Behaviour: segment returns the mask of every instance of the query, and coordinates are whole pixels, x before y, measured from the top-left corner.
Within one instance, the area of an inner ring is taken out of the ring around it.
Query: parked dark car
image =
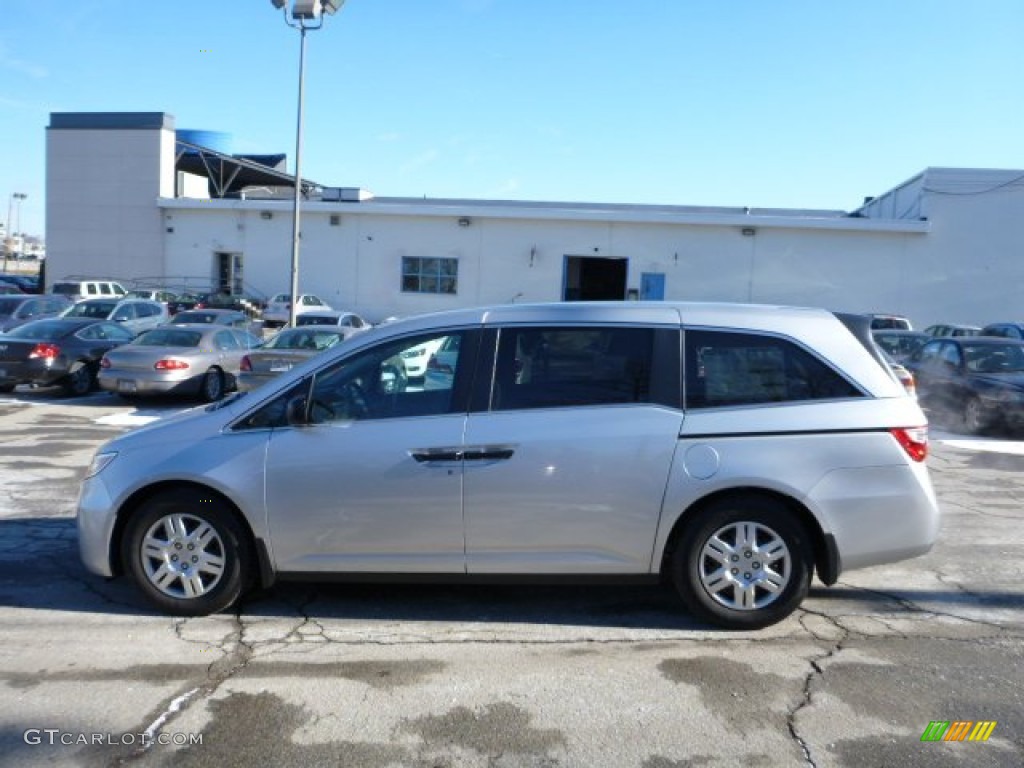
[[[224,309],[193,309],[180,312],[170,319],[167,324],[173,325],[186,324],[197,324],[226,326],[242,330],[249,331],[252,325],[252,321],[244,312]]]
[[[979,335],[984,336],[993,336],[1014,339],[1024,339],[1024,323],[1019,323],[1007,322],[987,325],[981,331]]]
[[[93,318],[50,318],[27,323],[0,337],[0,392],[10,392],[19,384],[31,384],[39,386],[61,385],[67,395],[85,395],[95,386],[99,361],[108,350],[131,341],[134,335],[117,323]]]
[[[876,343],[896,361],[901,362],[911,355],[932,337],[925,333],[921,332],[902,330],[873,330],[872,335]]]
[[[970,336],[978,335],[981,330],[978,326],[955,324],[938,324],[927,327],[923,332],[931,337],[947,337]]]
[[[926,407],[959,416],[966,430],[973,433],[982,433],[998,424],[1020,429],[1024,424],[1024,341],[977,336],[936,339],[924,345],[905,363],[916,378],[919,401]]]
[[[874,313],[869,315],[871,321],[870,326],[872,330],[885,330],[889,329],[900,330],[912,330],[912,325],[909,319],[900,315]]]
[[[200,299],[200,295],[186,292],[177,294],[175,298],[167,303],[169,314],[174,315],[182,311],[190,310],[195,308]]]
[[[265,299],[247,295],[238,294],[234,295],[223,293],[208,293],[199,296],[194,308],[199,309],[228,309],[245,312],[254,315],[259,315],[266,306]]]
[[[0,280],[16,285],[23,293],[32,293],[36,294],[40,293],[40,281],[38,275],[15,274],[7,273],[0,273]]]
[[[13,295],[0,297],[0,332],[4,333],[28,322],[49,317],[55,316],[70,306],[71,302],[63,296],[55,295],[26,295],[22,296]]]

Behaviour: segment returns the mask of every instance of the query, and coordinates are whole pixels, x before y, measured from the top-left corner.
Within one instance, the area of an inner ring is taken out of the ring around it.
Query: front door
[[[462,466],[460,452],[466,416],[461,394],[463,367],[455,357],[448,361],[454,376],[427,384],[408,380],[401,353],[415,346],[461,334],[446,332],[378,345],[350,356],[317,373],[309,391],[307,407],[311,425],[275,429],[269,441],[266,465],[266,500],[275,566],[281,572],[384,572],[463,573],[465,569],[462,505]]]

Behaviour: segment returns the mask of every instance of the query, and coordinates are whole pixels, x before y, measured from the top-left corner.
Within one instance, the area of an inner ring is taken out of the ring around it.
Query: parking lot
[[[1021,766],[1024,754],[1024,443],[1008,435],[981,439],[956,434],[952,425],[933,425],[930,468],[945,517],[938,545],[926,558],[845,574],[834,588],[818,586],[792,618],[760,632],[728,634],[693,621],[667,589],[630,587],[473,587],[389,585],[282,585],[246,600],[237,614],[185,620],[155,614],[126,580],[107,581],[86,574],[78,559],[73,513],[79,479],[95,447],[109,437],[188,406],[176,401],[128,404],[106,393],[68,400],[43,391],[23,391],[0,399],[0,741],[0,765],[415,766],[632,766],[654,768],[693,766]],[[988,741],[921,741],[933,721],[996,722]]]

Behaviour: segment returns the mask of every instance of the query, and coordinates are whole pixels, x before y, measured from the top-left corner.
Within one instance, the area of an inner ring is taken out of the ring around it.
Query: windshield
[[[56,294],[69,295],[77,295],[79,292],[79,285],[74,283],[57,283],[52,286],[51,292]]]
[[[88,301],[76,304],[67,310],[64,314],[65,317],[83,317],[105,319],[113,312],[117,302],[112,301],[108,302],[100,301]]]
[[[160,328],[146,332],[133,341],[131,345],[140,346],[185,347],[197,347],[202,339],[202,333],[195,331],[182,330],[167,328]]]
[[[10,338],[30,340],[42,340],[60,338],[81,326],[66,323],[56,320],[43,320],[26,324],[4,334],[4,338]]]
[[[212,324],[218,321],[218,317],[226,321],[232,319],[228,316],[218,315],[214,313],[198,311],[188,311],[179,313],[172,318],[170,324],[186,324],[195,323]]]
[[[337,344],[344,336],[338,332],[322,331],[311,328],[309,329],[292,329],[281,332],[262,347],[266,349],[304,349],[320,351]]]

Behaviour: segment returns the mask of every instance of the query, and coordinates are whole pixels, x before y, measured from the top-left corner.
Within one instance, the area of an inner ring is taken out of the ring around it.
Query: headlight
[[[116,452],[107,452],[103,453],[98,453],[94,455],[86,473],[85,477],[89,478],[97,474],[113,461],[117,454]]]
[[[1020,403],[1024,402],[1024,391],[1016,390],[1001,390],[996,396],[996,400],[1003,403]]]

